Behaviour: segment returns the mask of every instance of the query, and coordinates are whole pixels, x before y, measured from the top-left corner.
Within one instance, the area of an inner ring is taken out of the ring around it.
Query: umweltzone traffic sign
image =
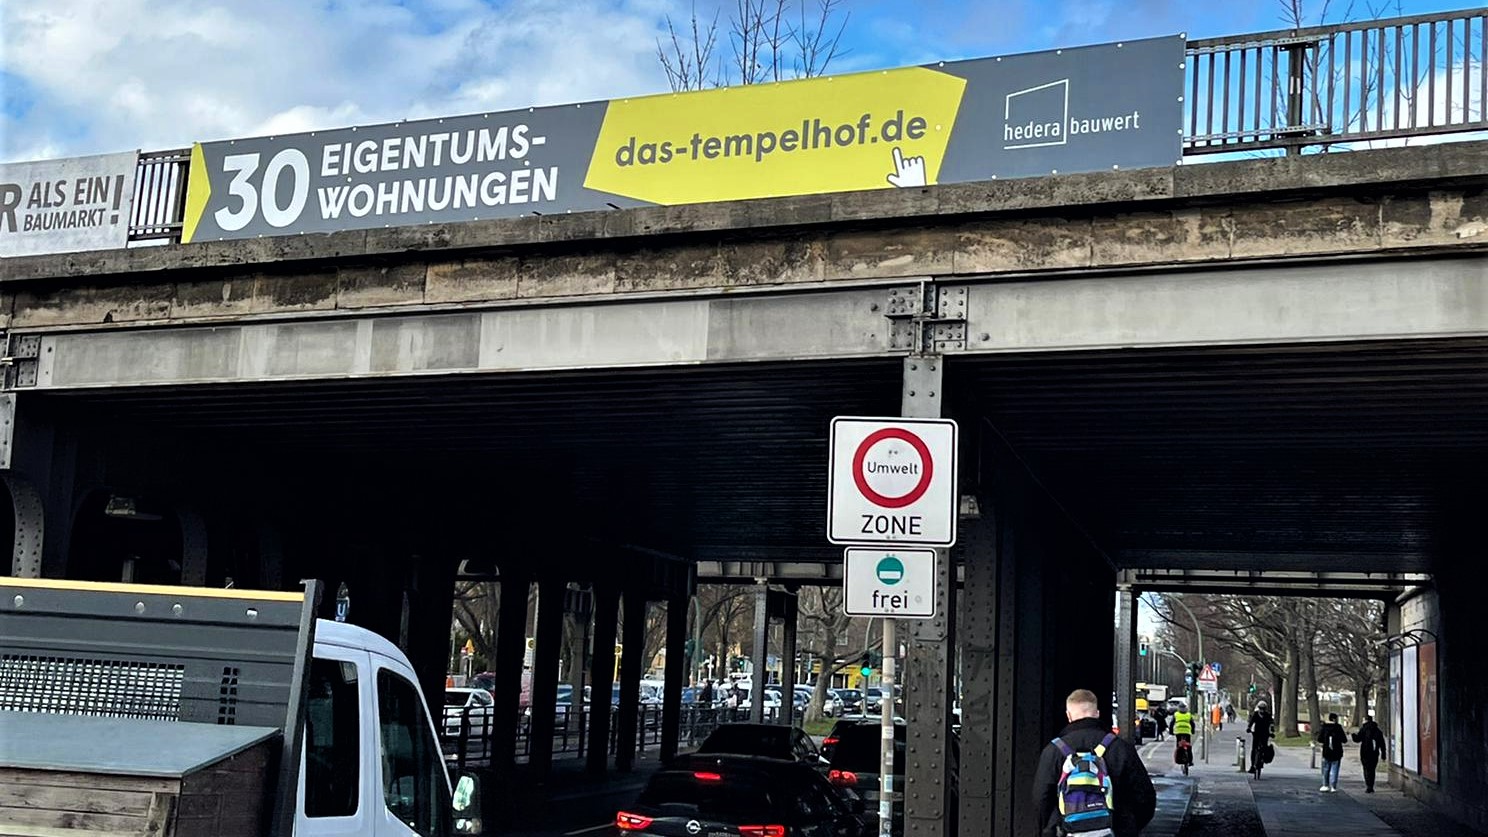
[[[933,618],[935,607],[936,552],[932,549],[863,548],[846,548],[844,571],[844,612],[850,616],[899,618]]]
[[[957,456],[958,426],[951,420],[839,417],[832,420],[828,502],[828,540],[842,545],[885,543],[945,547],[955,544],[957,532]]]

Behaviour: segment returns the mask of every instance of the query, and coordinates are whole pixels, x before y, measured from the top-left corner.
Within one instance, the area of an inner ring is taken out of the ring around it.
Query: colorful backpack
[[[1064,763],[1057,790],[1058,808],[1064,833],[1092,837],[1109,837],[1114,834],[1112,827],[1112,783],[1104,759],[1104,754],[1115,738],[1115,734],[1107,734],[1093,752],[1076,752],[1060,738],[1055,738],[1052,743],[1064,757]]]

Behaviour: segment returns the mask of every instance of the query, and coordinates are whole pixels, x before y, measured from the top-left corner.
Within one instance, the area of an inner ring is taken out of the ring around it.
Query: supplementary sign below
[[[929,549],[896,549],[850,548],[845,551],[844,584],[844,612],[849,616],[904,618],[930,618],[934,617],[936,552]]]
[[[839,417],[832,421],[828,513],[828,539],[834,543],[896,543],[946,547],[955,544],[957,511],[957,427],[954,421]]]

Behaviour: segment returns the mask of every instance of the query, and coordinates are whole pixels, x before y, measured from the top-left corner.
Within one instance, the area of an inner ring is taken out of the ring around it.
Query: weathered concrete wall
[[[1029,275],[1305,257],[1488,248],[1488,142],[1177,167],[1166,169],[682,207],[664,207],[435,226],[0,260],[0,327],[26,329],[326,315],[374,309],[407,311],[870,280],[926,276]]]

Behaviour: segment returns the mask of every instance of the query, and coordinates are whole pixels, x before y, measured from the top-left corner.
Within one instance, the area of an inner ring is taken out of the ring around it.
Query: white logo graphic
[[[1056,81],[1014,92],[1006,96],[1005,105],[1004,148],[1008,150],[1066,145],[1068,141],[1069,107],[1069,79]],[[1012,114],[1016,106],[1021,111],[1016,121]],[[1038,116],[1023,116],[1030,110]]]

